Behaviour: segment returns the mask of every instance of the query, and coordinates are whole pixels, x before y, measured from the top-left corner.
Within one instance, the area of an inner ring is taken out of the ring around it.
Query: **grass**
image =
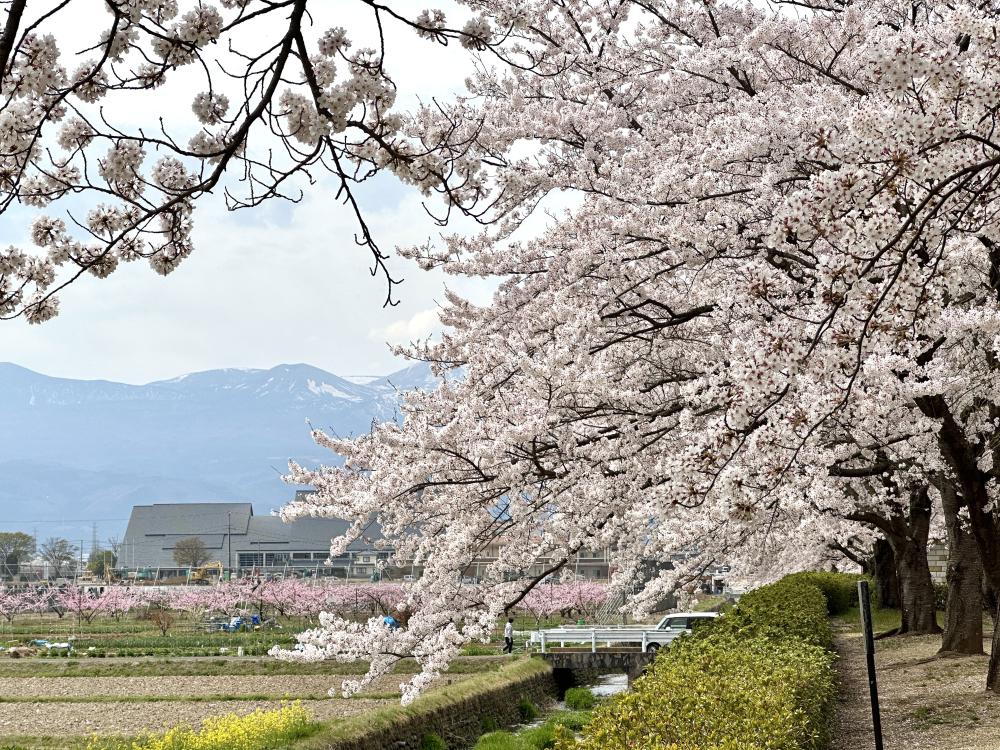
[[[65,737],[39,737],[17,736],[6,736],[0,742],[0,750],[86,750],[90,738],[84,737],[75,738]]]
[[[543,724],[514,732],[510,731],[496,731],[483,735],[472,750],[551,750],[563,727],[573,733],[578,732],[590,721],[591,711],[560,711],[552,713]]]
[[[593,708],[596,702],[596,698],[590,689],[582,687],[574,687],[567,690],[565,696],[565,702],[568,708],[580,710],[588,710]]]
[[[876,634],[898,628],[901,622],[900,611],[895,609],[872,609],[873,629]],[[833,624],[851,632],[861,632],[861,619],[859,607],[854,607],[844,613],[830,618]],[[942,613],[938,613],[939,625]]]

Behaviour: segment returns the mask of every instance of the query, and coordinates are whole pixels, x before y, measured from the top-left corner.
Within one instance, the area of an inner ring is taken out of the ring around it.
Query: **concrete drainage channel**
[[[598,701],[605,700],[617,694],[627,691],[629,687],[629,676],[622,673],[615,673],[595,675],[591,673],[587,676],[589,684],[579,685],[588,689]],[[516,735],[541,727],[561,712],[572,710],[567,705],[565,700],[558,700],[539,708],[541,714],[531,721],[507,727],[506,731]],[[476,750],[477,745],[473,745],[466,750]],[[491,744],[489,750],[495,750],[495,746]],[[484,738],[491,733],[485,733]]]

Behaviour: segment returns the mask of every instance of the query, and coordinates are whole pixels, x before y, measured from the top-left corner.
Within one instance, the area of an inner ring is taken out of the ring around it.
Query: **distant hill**
[[[373,422],[397,419],[401,391],[434,388],[437,381],[422,363],[365,383],[354,382],[305,364],[282,365],[266,370],[225,369],[201,372],[139,386],[103,381],[85,381],[49,377],[9,363],[0,363],[0,528],[38,526],[39,537],[58,535],[89,540],[89,526],[80,521],[99,520],[101,537],[122,528],[133,504],[173,501],[249,500],[258,512],[268,512],[289,500],[294,490],[279,479],[291,457],[304,464],[333,463],[333,455],[315,445],[309,436],[309,423],[343,437],[367,432]]]

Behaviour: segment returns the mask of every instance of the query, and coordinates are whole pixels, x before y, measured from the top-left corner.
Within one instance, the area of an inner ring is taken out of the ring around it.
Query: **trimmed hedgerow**
[[[803,582],[813,584],[822,591],[827,601],[828,613],[833,616],[845,613],[858,605],[857,583],[866,577],[862,575],[830,572],[802,572],[787,576],[782,580]]]
[[[787,578],[772,584],[756,589],[744,595],[734,609],[722,618],[714,630],[735,632],[745,635],[751,634],[776,639],[792,637],[828,649],[832,644],[832,632],[827,614],[828,606],[822,591],[813,584]]]
[[[596,709],[581,738],[556,743],[561,750],[820,750],[825,747],[836,693],[826,599],[814,584],[795,579],[786,579],[746,594],[735,609],[712,627],[680,640],[662,652],[647,674],[635,682],[634,689],[611,700]]]

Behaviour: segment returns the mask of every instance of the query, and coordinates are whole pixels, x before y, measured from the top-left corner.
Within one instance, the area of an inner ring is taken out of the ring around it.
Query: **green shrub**
[[[805,576],[793,576],[746,594],[735,609],[720,619],[716,627],[699,632],[662,650],[646,675],[635,682],[633,690],[609,700],[596,709],[580,740],[560,738],[555,745],[560,750],[803,750],[821,750],[826,745],[835,696],[835,676],[832,665],[831,633],[827,617],[828,601],[820,589]]]
[[[484,716],[481,720],[481,732],[484,734],[496,731],[499,729],[499,725],[493,716]]]
[[[754,590],[744,595],[735,608],[704,636],[709,637],[716,631],[721,638],[725,633],[737,633],[745,636],[754,635],[777,639],[793,637],[828,649],[832,644],[832,633],[827,616],[827,600],[820,590],[814,585],[790,577],[777,582]]]
[[[567,689],[565,696],[565,701],[567,708],[578,710],[589,710],[595,705],[596,699],[593,694],[588,688],[578,687]]]
[[[563,726],[572,731],[577,732],[581,731],[591,719],[592,715],[589,711],[557,711],[550,715],[549,722]]]
[[[551,750],[556,747],[559,741],[571,741],[574,735],[573,730],[565,723],[555,719],[551,719],[542,725],[523,730],[516,736],[536,750]]]
[[[535,748],[522,738],[507,731],[498,731],[482,736],[472,750],[535,750]]]
[[[822,591],[827,601],[828,614],[832,616],[842,614],[854,607],[858,607],[857,583],[866,577],[859,574],[851,574],[828,572],[803,572],[786,576],[784,581],[801,582],[812,584]],[[874,591],[874,585],[870,585],[871,590]]]
[[[548,750],[555,746],[557,730],[557,725],[551,722],[546,722],[544,724],[524,730],[518,733],[518,737],[529,745],[537,750]]]
[[[448,750],[445,742],[437,733],[430,733],[423,736],[419,750]]]
[[[521,720],[527,722],[532,721],[538,717],[539,713],[538,709],[530,699],[523,697],[518,703],[518,712]]]

